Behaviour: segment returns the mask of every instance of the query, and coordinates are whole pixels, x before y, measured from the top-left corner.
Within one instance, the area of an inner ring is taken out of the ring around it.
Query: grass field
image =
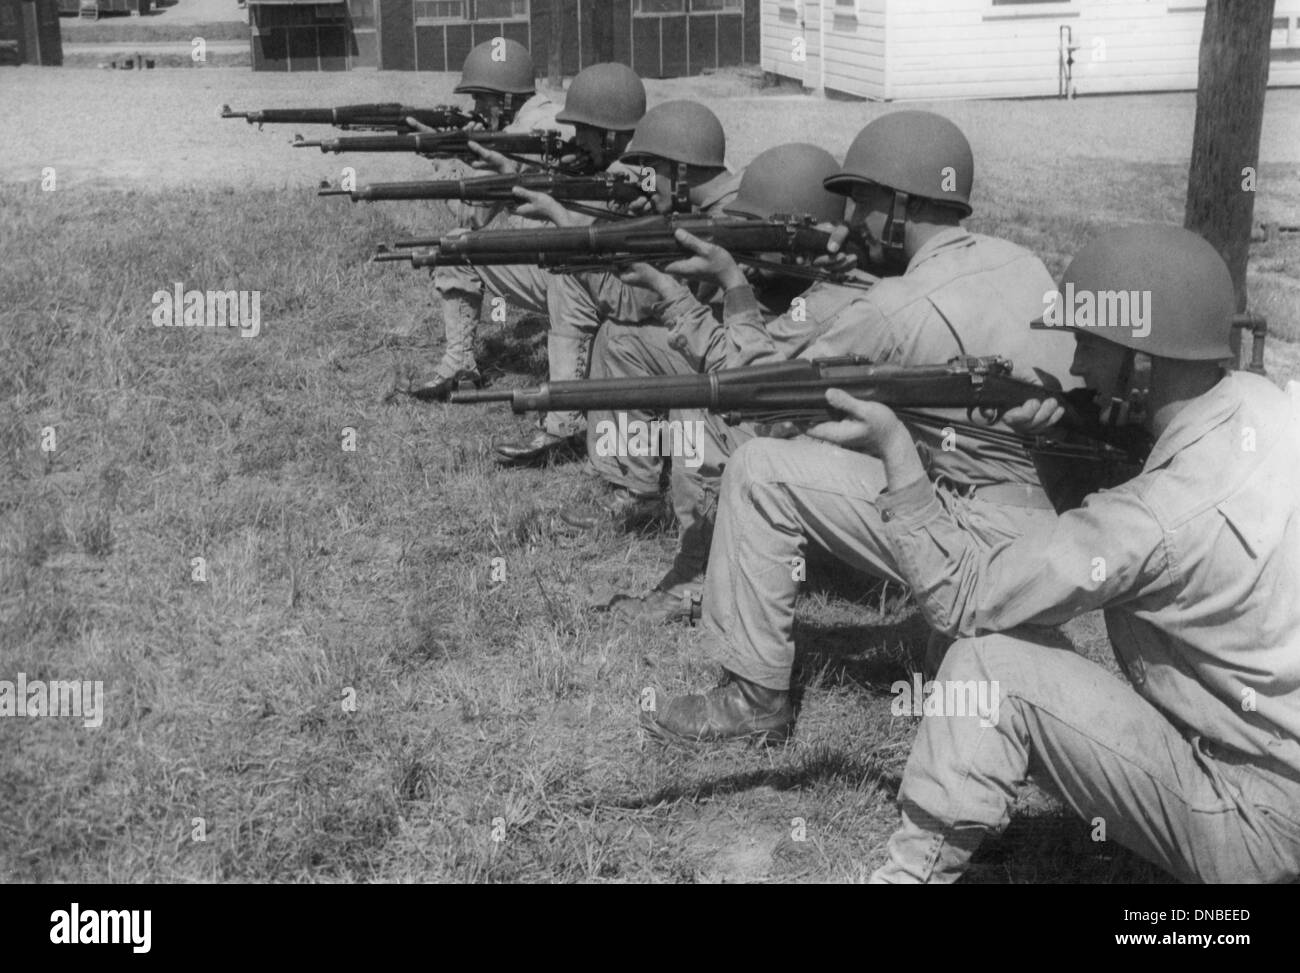
[[[576,465],[503,472],[489,458],[489,439],[528,429],[503,410],[379,404],[396,365],[440,353],[434,334],[403,340],[387,332],[430,317],[430,283],[421,273],[362,263],[374,243],[410,228],[435,229],[433,211],[345,204],[272,188],[42,191],[12,186],[0,210],[0,678],[104,680],[107,712],[98,730],[71,719],[0,720],[0,879],[51,881],[856,881],[880,865],[915,720],[891,717],[889,689],[925,636],[904,592],[816,563],[799,612],[797,682],[803,708],[795,741],[784,749],[673,754],[642,743],[635,722],[641,687],[694,688],[715,675],[692,630],[627,629],[585,609],[587,586],[653,584],[672,551],[671,534],[573,536],[554,515],[596,488]],[[1082,157],[1014,177],[990,172],[974,227],[1031,245],[1058,273],[1067,254],[1116,214],[1180,221],[1186,167],[1112,159],[1102,168]],[[971,881],[1138,882],[1168,879],[1116,846],[1089,840],[1089,829],[1031,787],[1005,836],[982,850]],[[195,288],[261,290],[262,334],[152,327],[150,295],[178,281]],[[1281,241],[1254,250],[1251,297],[1282,337],[1298,338],[1296,242]],[[486,328],[480,358],[502,367],[501,384],[537,379],[544,371],[544,322],[518,317]],[[1274,207],[1300,199],[1300,158],[1268,163],[1262,182]],[[1268,360],[1275,378],[1300,377],[1298,346],[1275,339]],[[1071,627],[1082,652],[1106,659],[1094,618]],[[758,131],[791,114],[786,101],[747,114]],[[491,580],[496,557],[504,558],[505,580]]]

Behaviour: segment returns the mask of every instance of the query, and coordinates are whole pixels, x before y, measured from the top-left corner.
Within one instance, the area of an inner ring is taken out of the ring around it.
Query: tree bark
[[[1246,274],[1267,82],[1274,0],[1208,0],[1199,54],[1199,71],[1194,136],[1185,213],[1185,226],[1206,238],[1221,254],[1231,270],[1239,313],[1247,307]]]

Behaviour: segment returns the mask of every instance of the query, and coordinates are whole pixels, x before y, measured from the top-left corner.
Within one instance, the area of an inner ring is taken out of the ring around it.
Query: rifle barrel
[[[468,390],[455,390],[450,393],[450,401],[459,404],[474,404],[488,402],[508,402],[512,400],[515,394],[514,390],[492,390],[466,389]]]

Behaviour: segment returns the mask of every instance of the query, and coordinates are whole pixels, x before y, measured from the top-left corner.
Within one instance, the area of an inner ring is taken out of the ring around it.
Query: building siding
[[[804,85],[874,99],[901,100],[1058,96],[1061,29],[1068,26],[1074,46],[1073,84],[1077,95],[1196,89],[1204,6],[1196,0],[1077,0],[996,6],[992,0],[827,0],[797,4],[788,0],[763,0],[762,66],[765,70],[802,81]],[[1270,67],[1270,86],[1300,84],[1300,0],[1276,0],[1276,16],[1282,25]],[[795,64],[789,54],[795,37],[803,37],[810,46],[808,62]],[[811,51],[818,34],[815,16],[824,15],[824,67]]]
[[[834,91],[880,99],[885,97],[885,40],[886,0],[859,0],[854,4],[839,3],[835,0],[764,0],[762,7],[764,22],[761,65],[765,71],[799,81],[807,88]],[[799,62],[794,54],[796,40],[802,41],[805,58]]]

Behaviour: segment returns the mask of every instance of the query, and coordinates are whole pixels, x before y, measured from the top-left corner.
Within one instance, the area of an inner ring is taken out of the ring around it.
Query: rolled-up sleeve
[[[992,548],[983,547],[969,532],[961,528],[936,497],[932,484],[920,479],[897,492],[883,494],[879,502],[885,532],[900,569],[930,626],[952,637],[972,637],[1028,624],[1055,625],[1085,612],[1153,594],[1171,584],[1164,535],[1156,519],[1135,491],[1120,489],[1089,497],[1082,508],[1062,514],[1052,526]]]

